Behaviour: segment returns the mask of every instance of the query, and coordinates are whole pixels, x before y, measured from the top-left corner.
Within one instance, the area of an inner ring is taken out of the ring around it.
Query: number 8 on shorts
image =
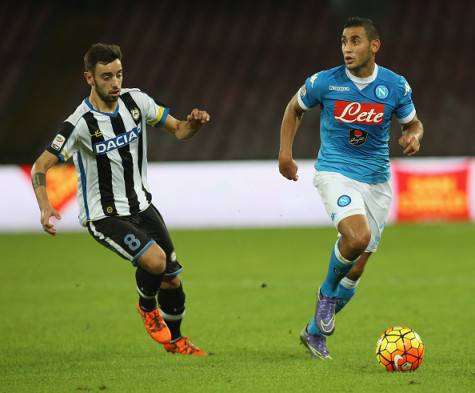
[[[138,249],[141,245],[141,244],[140,240],[135,237],[134,234],[127,234],[124,238],[124,243],[128,246],[131,251],[134,251]]]

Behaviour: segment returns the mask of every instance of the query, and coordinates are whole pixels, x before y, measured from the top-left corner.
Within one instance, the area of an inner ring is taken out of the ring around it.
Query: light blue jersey
[[[373,76],[365,80],[353,77],[344,65],[319,72],[308,78],[298,92],[298,102],[303,110],[309,110],[319,104],[321,108],[320,130],[321,144],[315,167],[319,171],[337,172],[355,180],[370,184],[385,183],[390,177],[389,147],[390,127],[393,113],[402,125],[410,121],[415,117],[415,109],[411,96],[411,89],[405,78],[385,68],[376,65]],[[358,80],[364,83],[359,85]],[[365,88],[359,89],[358,85]]]

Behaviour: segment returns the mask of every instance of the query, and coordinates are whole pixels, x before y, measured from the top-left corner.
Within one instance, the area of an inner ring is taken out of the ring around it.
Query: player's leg
[[[364,252],[356,261],[346,276],[338,284],[336,295],[336,299],[335,314],[339,313],[348,303],[353,297],[355,293],[366,264],[372,253]],[[314,334],[318,334],[320,333],[316,325],[314,318],[311,319],[308,329]]]
[[[181,265],[177,259],[175,249],[167,228],[161,215],[153,205],[141,214],[141,221],[143,226],[149,235],[154,238],[163,249],[166,256],[166,269],[164,274],[164,278],[158,292],[158,301],[162,315],[168,326],[171,332],[172,337],[170,345],[165,345],[165,349],[169,352],[200,356],[206,353],[190,342],[188,338],[182,335],[181,329],[181,325],[185,311],[185,300],[186,296],[183,287],[179,274],[183,269]]]
[[[144,311],[151,311],[157,308],[157,294],[163,278],[166,267],[166,256],[164,252],[157,244],[153,244],[138,260],[136,274],[137,291],[139,294],[139,306]]]
[[[371,255],[372,254],[368,252],[364,252],[357,260],[348,273],[340,282],[337,289],[337,300],[335,312],[336,313],[340,312],[352,298],[355,293],[366,264],[368,260]]]
[[[109,217],[104,219],[88,223],[88,228],[91,235],[100,243],[113,251],[123,258],[128,260],[137,267],[136,274],[137,290],[139,294],[139,301],[138,310],[144,322],[146,329],[152,338],[162,344],[170,341],[171,335],[169,330],[159,313],[156,301],[156,295],[161,284],[166,266],[165,252],[160,248],[154,240],[149,237],[129,219],[114,217]]]
[[[336,297],[337,288],[340,281],[350,270],[353,266],[355,262],[365,250],[368,245],[371,238],[371,234],[368,221],[365,214],[356,214],[343,218],[337,225],[340,236],[331,253],[328,271],[320,290],[322,295],[328,297]]]
[[[163,279],[166,266],[166,256],[164,251],[154,242],[137,260],[136,280],[139,299],[138,311],[142,318],[146,329],[149,334],[153,339],[161,344],[169,343],[172,338],[171,333],[158,308],[157,303],[157,295]]]
[[[335,328],[335,315],[337,288],[340,281],[349,271],[358,257],[364,252],[370,240],[371,234],[366,214],[364,199],[358,183],[338,173],[324,172],[316,172],[313,183],[319,192],[326,209],[339,233],[339,237],[331,252],[327,273],[318,293],[315,317],[315,330],[312,322],[309,326],[311,333],[317,331],[325,335],[331,335]]]
[[[185,310],[185,295],[181,281],[178,275],[183,269],[177,259],[175,249],[167,228],[161,215],[152,204],[148,209],[140,214],[140,220],[141,226],[160,246],[164,251],[166,266],[165,265],[164,279],[161,284],[157,289],[157,296],[161,312],[170,329],[173,339],[181,337],[181,323]]]
[[[172,334],[172,340],[176,340],[182,336],[181,331],[181,325],[185,310],[185,301],[186,297],[181,280],[179,276],[175,276],[173,277],[167,277],[163,280],[158,293],[158,300],[161,312]]]
[[[164,345],[165,350],[168,352],[186,355],[203,356],[208,354],[194,344],[185,336],[181,335],[181,324],[185,310],[185,294],[183,290],[183,285],[179,276],[166,276],[161,285],[158,296],[159,305],[163,316],[172,333],[172,338],[170,343]]]
[[[354,295],[358,284],[363,273],[369,257],[376,251],[380,241],[384,229],[384,225],[387,219],[392,198],[392,192],[389,183],[384,183],[365,187],[364,193],[365,207],[371,232],[371,239],[364,253],[358,259],[347,275],[340,282],[337,292],[337,299],[336,312],[338,312],[347,305]]]
[[[306,346],[313,357],[325,359],[331,358],[326,345],[326,335],[331,334],[334,329],[336,298],[336,293],[339,281],[351,268],[353,261],[342,256],[337,242],[331,253],[328,271],[323,285],[327,295],[322,295],[319,289],[317,296],[317,306],[314,314],[300,335],[300,339]],[[363,199],[359,190],[353,188],[347,178],[337,173],[323,172],[316,172],[313,183],[319,192],[328,214],[337,228],[341,222],[348,218],[350,223],[355,222],[353,216],[357,216],[356,223],[362,224],[358,216],[364,217],[365,212]],[[344,225],[345,235],[345,240],[351,240],[352,235],[356,231],[350,232]],[[317,324],[323,324],[326,330],[324,335]],[[345,243],[345,249],[352,249]]]
[[[328,270],[324,281],[321,286],[317,297],[318,299],[314,318],[309,322],[308,331],[314,335],[320,334],[327,335],[331,335],[335,329],[335,317],[338,299],[338,289],[342,280],[353,267],[368,245],[371,236],[368,222],[365,215],[360,214],[356,214],[343,218],[337,225],[340,235],[338,240],[333,248],[330,258]],[[358,199],[358,195],[354,190],[351,193],[356,203]]]

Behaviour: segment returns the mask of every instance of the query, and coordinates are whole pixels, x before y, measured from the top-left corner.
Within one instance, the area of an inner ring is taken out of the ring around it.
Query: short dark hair
[[[120,48],[118,45],[110,44],[99,43],[95,43],[89,48],[84,57],[84,63],[86,71],[93,72],[97,63],[107,64],[117,59],[122,60],[122,53]]]
[[[343,29],[351,27],[363,27],[367,34],[369,40],[374,40],[380,38],[379,31],[376,25],[370,18],[359,17],[355,17],[349,17],[344,24]]]

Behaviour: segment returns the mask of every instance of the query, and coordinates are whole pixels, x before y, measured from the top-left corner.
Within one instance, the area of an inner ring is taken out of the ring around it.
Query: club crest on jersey
[[[99,138],[103,136],[102,132],[98,129],[93,132],[90,132],[90,135],[96,138]]]
[[[349,142],[351,145],[358,146],[364,144],[366,141],[368,133],[364,131],[356,129],[350,129],[349,132]]]
[[[334,108],[334,119],[338,122],[353,124],[377,125],[383,123],[384,113],[384,104],[376,103],[368,103],[344,101],[336,100]]]
[[[130,112],[134,120],[136,121],[138,120],[140,116],[140,112],[138,108],[136,107],[134,108],[133,108]]]
[[[388,97],[389,93],[389,91],[387,87],[383,85],[377,85],[375,89],[375,95],[380,99],[384,99]]]
[[[131,143],[135,140],[140,136],[141,131],[140,127],[134,127],[133,129],[124,133],[118,135],[113,138],[99,142],[95,143],[93,146],[93,150],[97,155],[101,155],[105,154],[110,151],[120,148],[127,145]]]

